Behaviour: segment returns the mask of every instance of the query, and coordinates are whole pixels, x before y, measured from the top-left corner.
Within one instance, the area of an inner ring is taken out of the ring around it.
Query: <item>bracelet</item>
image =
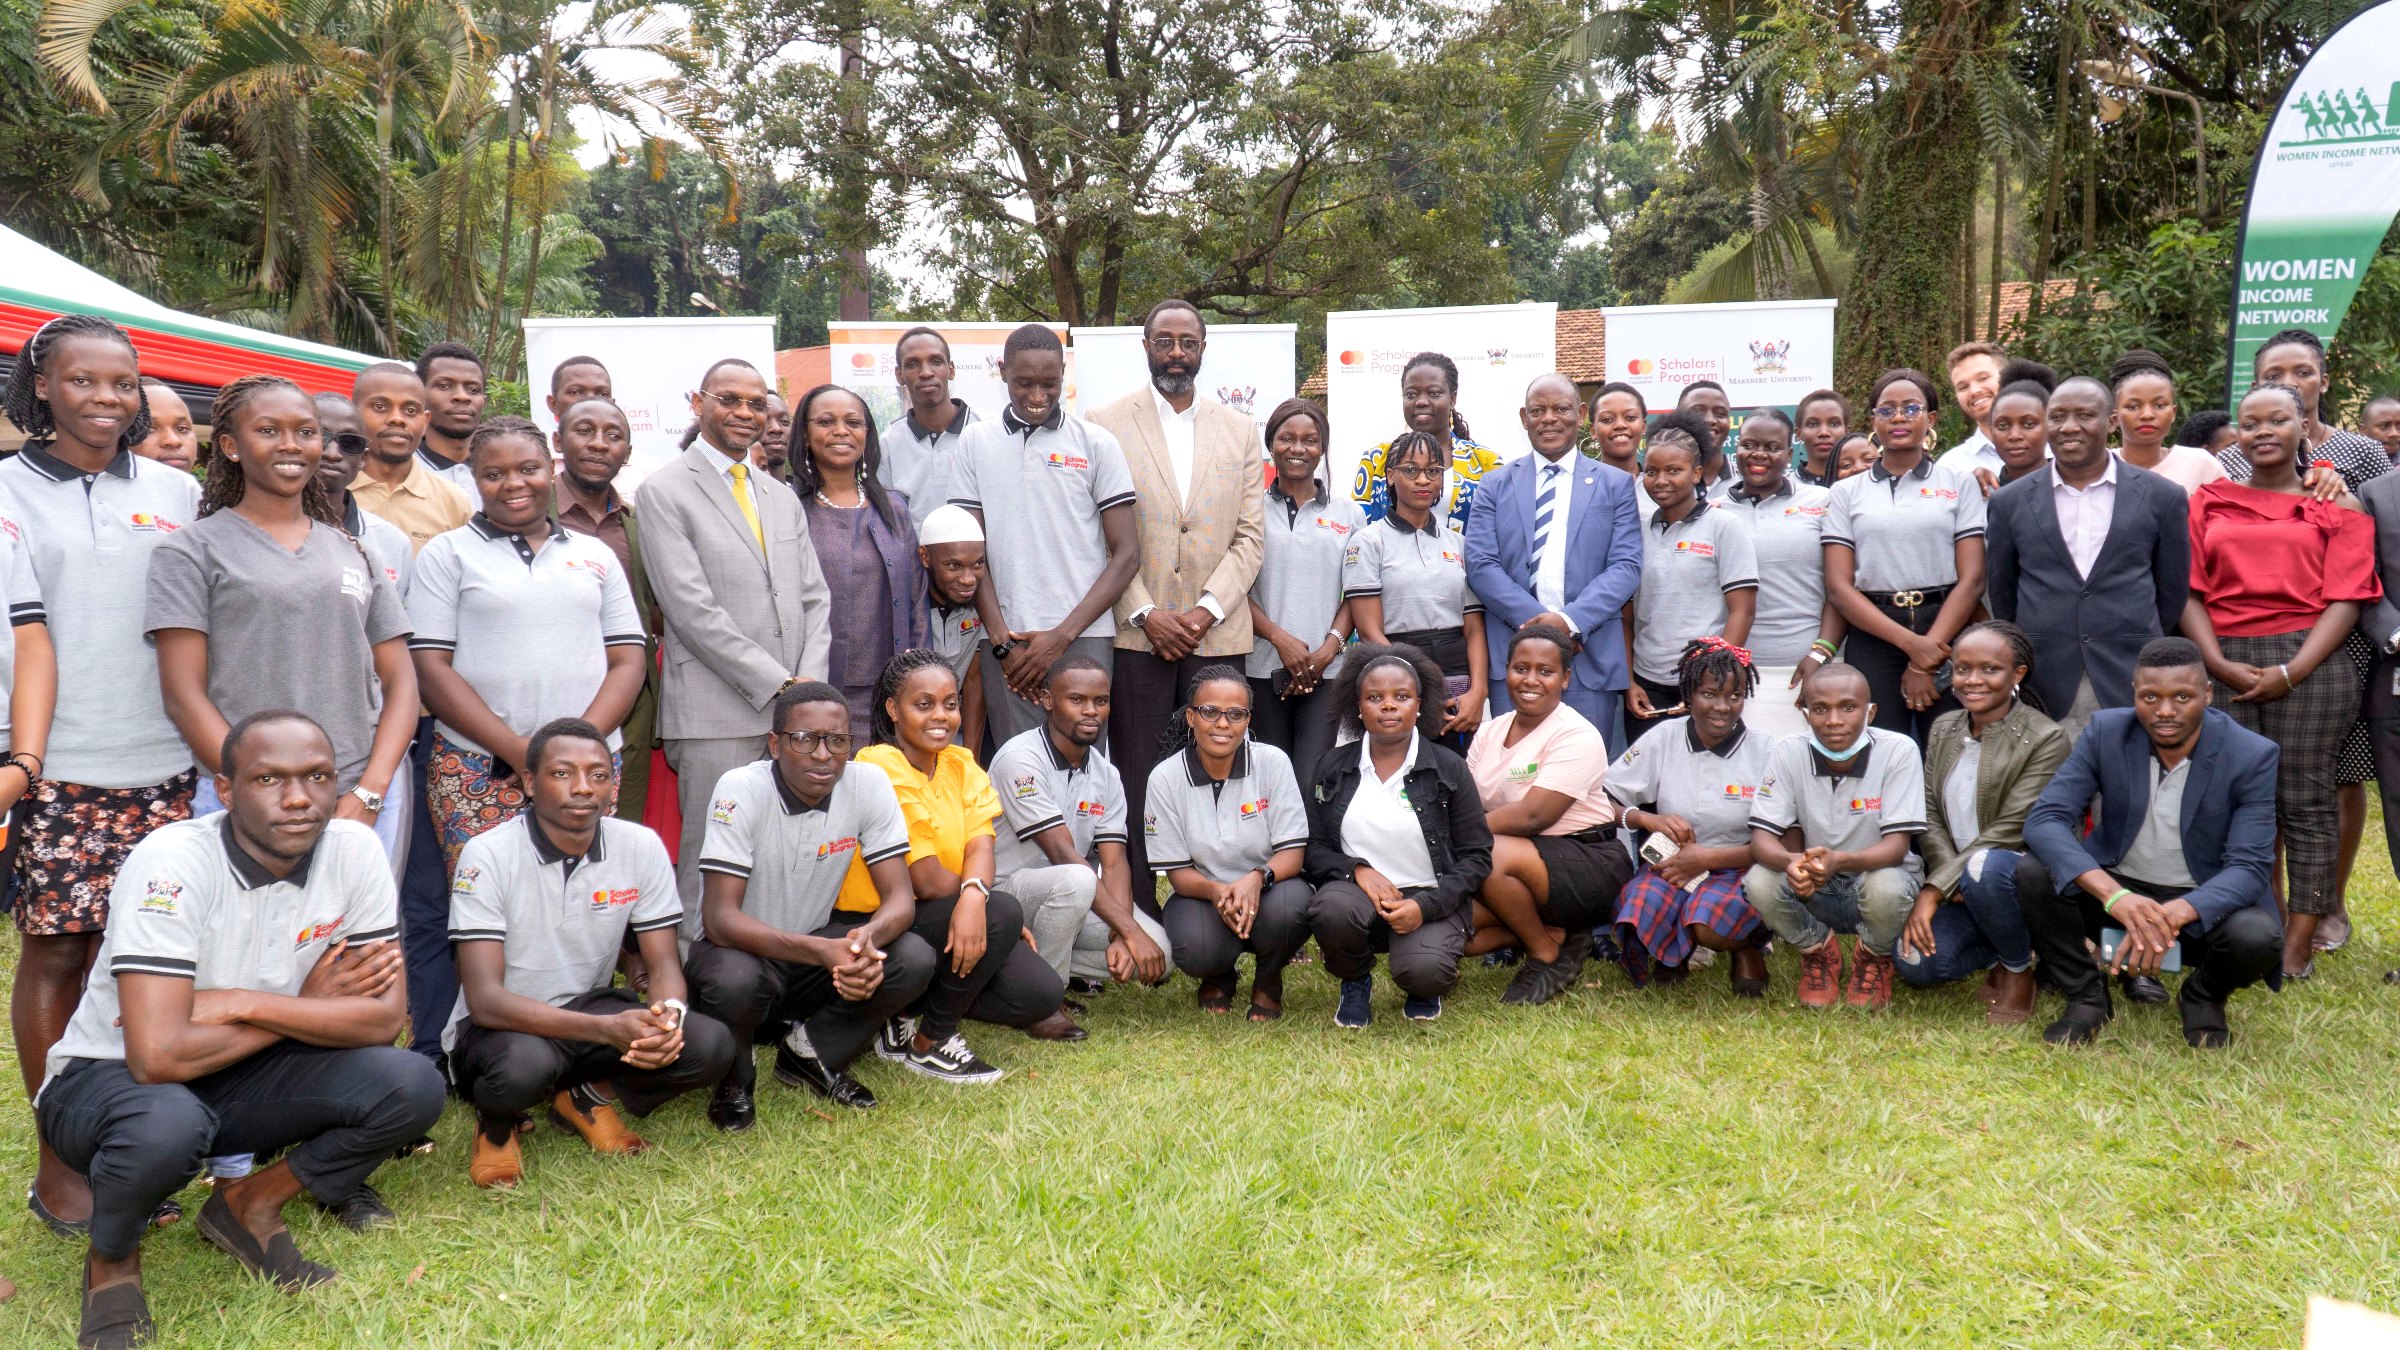
[[[2113,905],[2119,900],[2133,894],[2129,889],[2120,887],[2103,900],[2104,913],[2113,914]]]
[[[1810,643],[1810,652],[1819,653],[1830,661],[1838,652],[1838,645],[1827,639],[1820,638]]]
[[[2288,663],[2280,664],[2278,668],[2286,682],[2287,691],[2296,688],[2296,684],[2288,667]]]
[[[669,998],[662,1001],[661,1006],[674,1011],[676,1015],[676,1026],[680,1031],[688,1015],[688,1006],[684,1000]]]
[[[991,892],[990,884],[980,878],[970,877],[962,880],[961,891],[962,897],[966,888],[971,887],[980,889],[988,898]]]
[[[22,767],[30,779],[39,779],[43,765],[41,757],[33,755],[28,752],[13,752],[7,756],[4,762]]]

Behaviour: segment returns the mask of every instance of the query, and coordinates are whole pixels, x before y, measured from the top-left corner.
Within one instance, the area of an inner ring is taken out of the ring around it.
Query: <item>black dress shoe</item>
[[[2109,1004],[2070,1003],[2059,1018],[2044,1030],[2043,1039],[2053,1045],[2085,1045],[2095,1041],[2100,1030],[2113,1018],[2113,1010]]]
[[[2231,1036],[2224,1003],[2207,1001],[2193,995],[2193,982],[2186,980],[2178,1003],[2187,1044],[2197,1049],[2221,1049],[2230,1042]]]
[[[708,1118],[717,1129],[724,1132],[740,1132],[749,1130],[755,1124],[755,1107],[752,1095],[748,1088],[733,1082],[729,1078],[719,1084],[712,1096],[707,1109]]]
[[[328,1205],[321,1201],[317,1202],[319,1208],[332,1216],[346,1228],[354,1232],[365,1233],[396,1221],[396,1215],[372,1187],[362,1183],[352,1195],[338,1205]]]
[[[805,1088],[844,1107],[856,1110],[873,1110],[878,1104],[873,1093],[846,1071],[832,1072],[818,1059],[797,1054],[787,1045],[778,1044],[773,1073],[779,1081],[796,1088]]]
[[[1087,997],[1104,993],[1107,987],[1104,981],[1074,975],[1067,980],[1066,987],[1069,994]]]
[[[2119,976],[2120,985],[2129,1000],[2137,1004],[2158,1005],[2167,1003],[2170,999],[2170,994],[2163,982],[2153,976],[2129,974]]]
[[[1072,1043],[1088,1039],[1088,1032],[1063,1011],[1025,1028],[1027,1034],[1037,1040]]]

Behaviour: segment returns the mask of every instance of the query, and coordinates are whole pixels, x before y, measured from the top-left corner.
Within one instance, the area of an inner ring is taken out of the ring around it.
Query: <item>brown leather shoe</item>
[[[1995,1026],[2023,1024],[2030,1021],[2034,1011],[2038,986],[2031,968],[2023,972],[2009,972],[1995,965],[1993,985],[1995,995],[1987,1011],[1987,1024]]]
[[[1978,995],[1989,1007],[2000,999],[2001,977],[2006,973],[2003,967],[1996,964],[1986,970],[1985,977],[1978,991]]]
[[[1802,953],[1798,1000],[1801,1006],[1815,1008],[1830,1008],[1838,1002],[1844,964],[1839,935],[1829,934],[1823,943],[1813,951]]]
[[[1063,1010],[1025,1028],[1026,1034],[1037,1040],[1057,1042],[1079,1042],[1088,1038],[1088,1032]]]
[[[1891,1000],[1896,971],[1892,955],[1869,952],[1862,944],[1855,956],[1845,997],[1848,1006],[1870,1010],[1878,1010],[1887,1007]]]
[[[570,1092],[562,1091],[554,1099],[550,1113],[553,1123],[582,1136],[595,1152],[607,1155],[635,1155],[647,1150],[647,1142],[627,1126],[611,1104],[603,1102],[586,1112],[574,1102]]]
[[[1764,952],[1754,946],[1732,953],[1728,964],[1729,982],[1732,993],[1737,997],[1756,999],[1763,997],[1769,986],[1769,972]]]
[[[516,1186],[522,1179],[522,1156],[518,1133],[512,1130],[502,1143],[493,1143],[480,1128],[474,1132],[473,1145],[468,1171],[471,1182],[480,1188],[508,1188]]]

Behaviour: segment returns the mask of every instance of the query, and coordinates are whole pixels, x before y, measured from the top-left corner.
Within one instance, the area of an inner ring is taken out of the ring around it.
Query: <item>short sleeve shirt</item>
[[[944,658],[963,687],[978,650],[986,635],[979,613],[971,604],[950,610],[937,604],[931,605],[929,626],[931,649]]]
[[[1777,747],[1756,794],[1749,823],[1755,828],[1778,832],[1798,824],[1806,845],[1848,852],[1869,848],[1886,834],[1923,832],[1927,826],[1922,758],[1913,740],[1899,733],[1869,726],[1864,733],[1871,742],[1847,763],[1836,767],[1817,754],[1806,736],[1786,737]],[[1922,867],[1912,850],[1905,863],[1914,874]]]
[[[1563,703],[1512,745],[1505,741],[1520,715],[1514,710],[1485,721],[1476,732],[1465,759],[1487,813],[1515,803],[1536,787],[1568,796],[1569,808],[1543,833],[1561,836],[1612,824],[1618,814],[1604,787],[1609,758],[1601,733],[1581,713]]]
[[[448,652],[455,671],[512,732],[527,737],[552,719],[582,716],[605,680],[609,646],[645,647],[645,635],[628,578],[613,551],[600,538],[556,527],[538,549],[478,514],[464,527],[435,538],[417,557],[407,603],[413,651]],[[491,753],[445,721],[439,728],[449,742],[479,753]],[[622,737],[611,730],[608,743],[615,749]]]
[[[0,600],[6,603],[10,624],[13,628],[49,622],[21,512],[5,488],[0,488]],[[10,738],[9,703],[14,684],[15,642],[0,643],[0,748],[7,748]]]
[[[1981,537],[1985,533],[1986,503],[1979,482],[1956,468],[1921,458],[1916,466],[1895,477],[1880,464],[1840,482],[1832,490],[1823,524],[1823,543],[1848,545],[1856,555],[1855,586],[1864,591],[1883,592],[1952,586],[1957,580],[1956,545],[1959,540]]]
[[[2219,481],[2205,486],[2190,497],[2188,519],[2192,547],[2189,574],[2191,595],[2202,601],[2220,637],[2273,636],[2310,629],[2332,602],[2372,602],[2382,595],[2376,550],[2376,525],[2372,516],[2301,495],[2258,489],[2241,482]]]
[[[993,753],[990,774],[1006,820],[996,843],[996,876],[1007,877],[1020,870],[1049,866],[1051,861],[1033,838],[1050,828],[1064,826],[1070,832],[1076,856],[1090,858],[1098,842],[1127,842],[1127,798],[1119,771],[1097,747],[1087,748],[1082,766],[1073,765],[1058,751],[1045,726],[1036,726],[1010,740]]]
[[[1312,501],[1295,503],[1272,483],[1265,492],[1263,558],[1249,595],[1271,621],[1313,648],[1325,641],[1343,599],[1345,553],[1352,542],[1365,534],[1367,521],[1357,502],[1345,497],[1335,497],[1321,481]],[[1268,678],[1283,667],[1272,644],[1262,637],[1255,640],[1244,670],[1252,678]],[[1339,672],[1340,658],[1323,675],[1328,678]]]
[[[397,588],[405,601],[411,579],[415,549],[411,541],[395,526],[377,516],[363,512],[352,499],[346,503],[344,528],[361,541],[371,561],[388,581]]]
[[[1755,798],[1775,746],[1766,738],[1739,725],[1728,738],[1714,747],[1703,746],[1686,716],[1654,725],[1610,766],[1606,782],[1611,796],[1623,807],[1683,818],[1693,826],[1695,841],[1700,847],[1727,848],[1747,845]]]
[[[504,987],[511,993],[557,1006],[610,983],[625,934],[676,928],[684,917],[673,866],[656,834],[641,825],[602,817],[590,851],[579,858],[560,851],[530,811],[471,839],[461,851],[451,886],[449,937],[453,943],[492,941],[504,945]],[[470,1014],[463,989],[441,1040],[445,1050],[451,1049]]]
[[[69,1027],[50,1052],[46,1071],[53,1078],[70,1059],[124,1060],[126,1053],[117,980],[128,973],[191,979],[195,990],[236,989],[296,997],[317,961],[335,941],[356,946],[397,939],[397,898],[390,862],[371,829],[354,821],[333,820],[313,848],[283,878],[274,877],[234,839],[229,812],[162,825],[134,847],[118,870],[109,900],[110,924]]]
[[[965,847],[973,838],[991,836],[1002,810],[991,780],[966,749],[952,744],[938,755],[932,776],[920,774],[897,745],[879,744],[858,751],[855,762],[883,769],[900,804],[909,835],[909,863],[933,857],[954,874],[962,871]],[[871,910],[875,905],[853,903],[855,898],[846,891],[841,908]]]
[[[1758,665],[1770,667],[1793,666],[1803,659],[1818,634],[1824,603],[1822,532],[1830,491],[1787,476],[1781,489],[1763,500],[1753,500],[1739,483],[1717,500],[1715,508],[1748,525],[1758,577],[1757,613],[1746,644]]]
[[[158,549],[150,567],[145,632],[187,628],[208,637],[208,698],[230,724],[259,711],[287,708],[302,711],[324,728],[335,748],[339,788],[345,792],[357,784],[370,754],[380,696],[373,672],[372,646],[411,632],[400,594],[353,540],[334,527],[317,521],[296,554],[235,511],[226,508],[177,533]]]
[[[960,441],[952,502],[983,514],[988,570],[1009,628],[1021,634],[1056,629],[1097,583],[1109,560],[1101,513],[1137,500],[1123,451],[1111,433],[1087,421],[1058,412],[1049,423],[1028,427],[1009,411],[999,420],[971,425]],[[1106,606],[1077,637],[1108,638],[1115,634],[1113,611]]]
[[[1759,577],[1751,531],[1739,518],[1719,505],[1703,501],[1679,522],[1658,515],[1643,524],[1644,560],[1637,598],[1633,666],[1640,677],[1662,684],[1673,681],[1687,641],[1723,633],[1727,615],[1726,595],[1759,586]]]
[[[953,419],[944,431],[933,434],[918,423],[911,409],[882,431],[880,479],[887,488],[904,493],[916,525],[921,527],[931,511],[952,500],[963,433],[979,419],[963,399],[953,399]]]
[[[848,764],[823,801],[811,807],[784,783],[772,760],[762,759],[727,772],[714,787],[698,869],[746,879],[742,911],[784,933],[807,934],[827,925],[852,871],[889,859],[906,857],[909,843],[907,827],[889,778],[874,764]]]
[[[1228,883],[1267,864],[1277,851],[1306,845],[1309,829],[1300,787],[1284,750],[1247,739],[1238,750],[1225,780],[1213,779],[1192,747],[1157,763],[1150,773],[1145,801],[1144,827],[1148,864],[1157,873],[1190,866],[1214,882]]]
[[[362,475],[352,483],[351,492],[359,507],[397,527],[410,540],[413,549],[419,551],[436,536],[463,525],[478,507],[473,497],[458,484],[426,467],[421,457],[411,457],[409,474],[394,488]]]
[[[1354,531],[1343,558],[1342,587],[1344,596],[1380,598],[1384,633],[1458,629],[1464,624],[1463,614],[1483,609],[1466,582],[1464,536],[1456,525],[1440,520],[1429,521],[1427,530],[1414,529],[1389,514],[1380,521]]]

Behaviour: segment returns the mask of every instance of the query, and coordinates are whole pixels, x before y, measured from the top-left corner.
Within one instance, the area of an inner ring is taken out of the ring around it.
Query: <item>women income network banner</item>
[[[1335,491],[1347,491],[1365,454],[1407,429],[1400,407],[1401,374],[1407,361],[1421,351],[1435,351],[1450,357],[1461,373],[1456,409],[1467,420],[1472,438],[1510,460],[1530,449],[1517,415],[1526,385],[1556,367],[1555,303],[1328,313],[1326,317],[1327,405],[1332,437],[1324,469]]]
[[[1834,299],[1772,302],[1618,307],[1604,308],[1607,377],[1639,389],[1651,414],[1673,411],[1683,387],[1697,380],[1712,380],[1723,386],[1737,416],[1746,409],[1769,406],[1791,409],[1812,390],[1833,387]]]

